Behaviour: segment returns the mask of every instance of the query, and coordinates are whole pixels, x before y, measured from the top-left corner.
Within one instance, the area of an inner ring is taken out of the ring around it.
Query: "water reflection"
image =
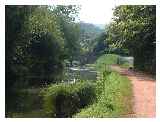
[[[67,67],[66,69],[65,76],[63,80],[63,82],[75,83],[76,82],[80,80],[94,80],[94,82],[97,78],[97,73],[95,69],[91,67]]]

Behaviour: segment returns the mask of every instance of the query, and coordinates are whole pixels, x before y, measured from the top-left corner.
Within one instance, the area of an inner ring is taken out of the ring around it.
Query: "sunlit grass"
[[[127,114],[132,112],[132,99],[131,101],[132,94],[131,83],[126,77],[122,76],[115,72],[112,72],[112,73],[104,78],[104,89],[97,101],[98,102],[96,102],[88,107],[81,110],[79,114],[78,112],[74,117],[120,117]]]
[[[98,71],[102,72],[106,70],[107,66],[114,64],[117,64],[118,62],[118,55],[112,54],[106,54],[104,55],[103,55],[97,59],[96,63],[95,61],[95,66]]]

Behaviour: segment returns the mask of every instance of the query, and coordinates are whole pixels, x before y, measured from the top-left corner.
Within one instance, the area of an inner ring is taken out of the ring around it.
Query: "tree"
[[[74,22],[78,12],[78,7],[70,5],[68,6],[36,6],[6,6],[6,47],[7,51],[6,56],[6,69],[7,78],[6,82],[7,84],[7,88],[16,84],[24,87],[27,82],[34,82],[33,77],[40,77],[36,78],[37,84],[45,79],[47,81],[59,80],[61,74],[63,70],[63,65],[64,59],[68,58],[71,62],[76,56],[79,51],[79,47],[77,41],[79,37],[79,25]],[[50,67],[53,70],[49,70]]]
[[[21,50],[20,49],[18,54],[17,51],[19,48],[19,46],[18,45],[22,43],[21,40],[22,37],[21,32],[23,31],[24,23],[25,20],[31,13],[36,7],[34,5],[33,7],[29,6],[16,6],[12,5],[14,6],[5,6],[5,46],[6,51],[5,52],[5,74],[6,76],[5,81],[6,79],[5,84],[6,104],[6,111],[8,111],[8,109],[12,109],[15,105],[14,103],[17,101],[10,103],[10,100],[14,100],[12,99],[15,98],[15,92],[13,92],[15,89],[16,82],[17,82],[21,83],[24,80],[24,77],[23,77],[26,71],[26,69],[27,68],[23,67],[23,57],[18,55],[21,54]],[[22,81],[20,82],[18,81]]]
[[[60,81],[62,77],[64,60],[67,47],[69,51],[67,55],[72,56],[76,54],[73,50],[77,49],[77,40],[79,32],[78,31],[78,25],[73,21],[74,15],[74,7],[70,6],[64,7],[66,6],[61,6],[59,12],[59,7],[41,6],[6,6],[6,111],[10,111],[12,109],[17,109],[17,97],[18,99],[17,91],[32,86],[40,86],[45,84],[52,83],[55,81]],[[64,24],[59,20],[64,20]],[[10,103],[13,98],[14,102]],[[62,17],[64,19],[59,19]],[[67,28],[65,31],[65,27]]]
[[[127,49],[129,50],[130,55],[133,55],[135,60],[134,61],[135,68],[142,70],[149,71],[150,71],[155,74],[155,54],[156,28],[156,7],[151,5],[151,6],[144,5],[136,6],[130,6],[126,5],[128,6],[119,6],[115,8],[113,22],[110,24],[109,29],[109,43],[112,44],[112,47],[117,47]]]
[[[79,53],[80,53],[80,46],[78,41],[79,39],[80,30],[79,28],[79,24],[74,21],[78,18],[78,13],[80,8],[79,6],[73,5],[65,6],[59,5],[57,6],[53,9],[53,13],[56,15],[57,21],[60,26],[61,32],[63,32],[64,42],[64,47],[65,53],[64,57],[70,61],[70,62],[72,66],[72,61],[76,59],[77,58]]]
[[[24,49],[28,55],[28,59],[26,63],[27,67],[29,67],[31,74],[32,78],[36,80],[37,82],[35,84],[43,83],[45,80],[46,84],[48,82],[52,82],[59,79],[61,74],[63,70],[63,66],[64,44],[64,40],[62,36],[62,33],[59,26],[56,21],[56,18],[49,9],[43,6],[42,7],[40,6],[30,15],[26,23],[26,28],[24,29],[28,32],[25,36],[27,40],[25,41],[29,43],[27,49]]]
[[[6,51],[6,108],[6,112],[19,109],[19,97],[17,93],[22,89],[35,86],[41,87],[42,85],[59,81],[61,81],[63,72],[64,65],[64,61],[67,57],[70,59],[76,55],[78,48],[77,43],[79,32],[79,25],[74,22],[74,17],[77,15],[73,12],[76,12],[75,7],[69,6],[56,6],[52,7],[48,6],[21,6],[6,6]],[[10,101],[14,99],[12,103]],[[66,56],[66,51],[68,56]]]
[[[96,42],[98,43],[94,46],[93,51],[94,55],[100,56],[101,55],[107,52],[108,48],[108,45],[106,39],[106,35],[107,37],[106,33],[103,33],[95,39],[95,43]]]
[[[81,47],[85,53],[92,50],[96,43],[97,43],[96,38],[100,36],[102,34],[100,33],[104,33],[102,32],[104,31],[95,25],[88,23],[80,22],[80,36],[79,40]]]

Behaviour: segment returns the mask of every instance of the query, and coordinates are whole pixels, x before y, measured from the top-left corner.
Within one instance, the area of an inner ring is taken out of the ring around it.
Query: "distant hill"
[[[89,23],[80,22],[80,43],[82,47],[86,50],[88,50],[92,48],[96,42],[95,43],[95,38],[101,34],[104,30],[100,28],[104,27],[101,25],[96,25]]]
[[[102,32],[104,30],[100,29],[103,28],[103,25],[98,24],[96,25],[89,23],[80,22],[80,29],[82,32],[86,32],[90,34],[98,34]]]
[[[96,26],[103,30],[105,29],[105,24],[95,24],[95,26]]]

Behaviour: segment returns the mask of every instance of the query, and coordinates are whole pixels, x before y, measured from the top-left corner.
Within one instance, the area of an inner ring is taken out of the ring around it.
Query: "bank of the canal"
[[[27,112],[14,113],[13,117],[88,117],[122,117],[128,113],[132,112],[131,97],[132,95],[131,82],[125,77],[116,72],[108,71],[109,68],[105,68],[106,64],[104,63],[109,60],[110,62],[115,63],[117,62],[115,58],[118,56],[104,55],[108,58],[101,58],[94,64],[89,64],[82,67],[78,66],[70,67],[65,68],[65,76],[62,82],[56,83],[43,88],[40,93],[41,94],[37,93],[38,99],[40,105],[40,109],[36,108],[33,110]],[[28,98],[33,100],[30,108],[35,104],[33,98]],[[109,65],[108,61],[106,65]],[[110,58],[107,57],[112,57]]]

